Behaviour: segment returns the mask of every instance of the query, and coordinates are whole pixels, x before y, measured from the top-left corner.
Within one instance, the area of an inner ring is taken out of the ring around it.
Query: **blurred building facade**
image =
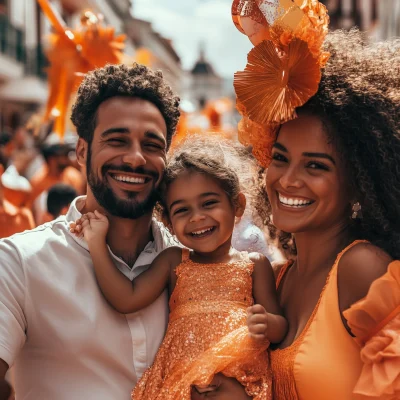
[[[44,106],[47,100],[48,92],[46,81],[46,63],[45,50],[47,42],[47,36],[51,29],[50,23],[43,14],[36,0],[0,0],[0,130],[7,128],[13,129],[19,121],[23,121],[32,113]],[[147,48],[153,55],[150,65],[155,69],[162,69],[166,78],[176,91],[180,91],[182,83],[183,73],[179,56],[175,51],[171,42],[154,31],[150,23],[132,17],[132,0],[52,0],[51,3],[69,27],[73,28],[78,26],[82,10],[89,9],[103,15],[105,24],[114,27],[116,33],[124,33],[128,35],[125,45],[125,53],[134,59],[136,51],[140,48]]]
[[[174,90],[180,93],[183,85],[183,76],[184,74],[181,63],[181,59],[175,50],[171,41],[164,37],[154,30],[150,22],[133,17],[127,22],[126,31],[128,36],[133,43],[138,53],[142,54],[138,61],[142,58],[146,58],[147,63],[154,69],[158,69],[162,70],[164,77]]]
[[[184,97],[192,103],[197,109],[201,109],[209,101],[218,99],[224,96],[225,83],[223,78],[218,75],[215,70],[213,65],[208,61],[205,55],[205,50],[203,46],[200,47],[199,57],[190,71],[187,71],[185,84]]]
[[[26,110],[34,110],[46,101],[47,93],[44,70],[45,62],[41,40],[41,23],[39,10],[35,0],[0,0],[0,129],[7,127],[13,128],[19,121]]]
[[[331,29],[339,29],[337,28],[349,29],[354,26],[358,27],[363,31],[367,32],[371,39],[376,40],[385,40],[394,37],[400,37],[400,0],[319,0],[328,7],[331,22],[330,25]]]

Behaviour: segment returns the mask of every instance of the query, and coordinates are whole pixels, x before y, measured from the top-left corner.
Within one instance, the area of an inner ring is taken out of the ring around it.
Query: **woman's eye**
[[[272,156],[272,159],[276,161],[280,161],[285,162],[287,161],[287,158],[283,155],[280,153],[275,152]]]
[[[307,164],[307,168],[320,170],[324,170],[329,171],[329,167],[324,164],[317,162],[311,162]]]

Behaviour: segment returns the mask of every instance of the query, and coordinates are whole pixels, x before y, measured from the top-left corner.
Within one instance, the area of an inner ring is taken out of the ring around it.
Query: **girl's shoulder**
[[[168,263],[172,266],[176,265],[175,266],[179,265],[182,261],[184,249],[180,247],[176,246],[172,246],[165,249],[160,253],[158,257],[162,258],[164,260],[168,261]]]

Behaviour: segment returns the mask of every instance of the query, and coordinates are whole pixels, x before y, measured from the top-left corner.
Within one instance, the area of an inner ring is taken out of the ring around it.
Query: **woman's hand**
[[[268,327],[268,313],[262,305],[257,304],[250,307],[247,310],[248,317],[247,318],[247,323],[249,331],[249,335],[256,340],[263,340],[267,339]]]

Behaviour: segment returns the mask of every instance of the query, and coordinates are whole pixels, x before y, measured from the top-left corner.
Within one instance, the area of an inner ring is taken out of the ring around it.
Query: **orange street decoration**
[[[40,6],[52,25],[53,29],[49,39],[49,48],[46,54],[49,62],[48,75],[50,92],[44,119],[55,121],[54,130],[59,136],[63,138],[70,100],[83,78],[84,74],[93,69],[104,66],[108,63],[118,64],[123,62],[123,54],[125,35],[116,36],[113,28],[102,26],[102,15],[97,15],[90,11],[85,11],[82,15],[80,28],[73,30],[68,28],[49,2],[49,0],[37,0]]]
[[[134,58],[136,63],[151,67],[155,60],[155,57],[153,53],[148,49],[144,47],[140,47],[136,52]]]
[[[321,70],[329,58],[329,54],[323,51],[323,43],[328,30],[329,18],[325,6],[316,0],[234,0],[232,6],[232,19],[239,31],[248,36],[255,47],[248,53],[248,62],[244,71],[236,72],[234,80],[238,110],[244,116],[239,126],[239,139],[243,144],[252,146],[254,155],[264,167],[268,166],[270,158],[268,152],[275,137],[279,125],[296,117],[295,109],[306,103],[317,91],[321,76]]]
[[[190,111],[181,109],[181,114],[179,122],[171,143],[171,150],[176,149],[189,136],[198,134],[205,135],[217,135],[224,139],[232,139],[236,130],[223,123],[224,116],[232,112],[234,105],[231,99],[227,98],[219,98],[219,99],[208,101],[202,110],[195,112],[194,110]]]

